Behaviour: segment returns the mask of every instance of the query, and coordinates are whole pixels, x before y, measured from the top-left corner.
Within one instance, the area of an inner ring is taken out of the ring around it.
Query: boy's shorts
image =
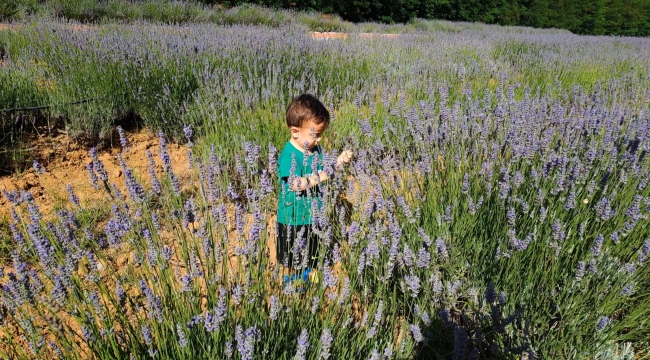
[[[307,267],[316,268],[318,263],[318,237],[312,230],[311,224],[305,225],[288,225],[277,222],[277,236],[276,246],[277,260],[280,264],[288,267],[291,269],[301,269],[305,263]],[[298,248],[293,248],[298,241]],[[308,258],[305,260],[303,256],[305,254]]]

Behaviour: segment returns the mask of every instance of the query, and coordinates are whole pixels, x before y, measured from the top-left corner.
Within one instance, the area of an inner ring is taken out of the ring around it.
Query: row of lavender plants
[[[9,269],[3,271],[2,320],[6,326],[4,356],[13,357],[41,356],[119,358],[127,357],[308,358],[408,358],[416,356],[460,359],[490,357],[593,358],[618,342],[629,342],[641,350],[648,344],[648,216],[648,120],[642,100],[622,103],[608,95],[623,89],[603,88],[587,94],[576,88],[567,104],[549,101],[548,94],[529,93],[515,101],[513,87],[448,103],[448,88],[442,85],[431,100],[410,105],[404,95],[388,94],[365,106],[359,102],[352,111],[359,119],[346,142],[359,150],[347,176],[338,176],[324,188],[327,208],[316,216],[322,240],[321,281],[300,294],[291,286],[279,288],[278,268],[269,262],[269,235],[274,231],[276,146],[247,141],[233,158],[220,157],[213,151],[205,160],[195,156],[187,158],[197,175],[182,184],[174,174],[162,133],[157,158],[150,154],[151,172],[139,178],[127,165],[128,151],[119,155],[127,194],[121,194],[92,150],[88,167],[90,183],[105,194],[111,208],[108,217],[89,217],[93,204],[81,204],[70,187],[70,204],[53,215],[42,214],[30,193],[3,192],[13,205],[10,227],[15,244]],[[343,114],[334,120],[332,132],[344,132]],[[325,171],[331,171],[333,155],[324,157]],[[162,164],[163,172],[155,173],[155,163]]]
[[[65,19],[77,21],[82,23],[99,24],[110,22],[136,22],[144,20],[166,24],[201,23],[210,23],[222,25],[234,24],[278,27],[293,24],[305,26],[314,31],[353,31],[357,28],[353,23],[341,20],[339,16],[334,14],[322,15],[318,13],[275,9],[249,4],[227,8],[207,5],[191,1],[168,1],[146,0],[134,2],[128,0],[86,1],[51,0],[41,5],[32,0],[11,0],[11,2],[0,9],[0,20],[7,22],[29,21],[31,19]],[[450,22],[417,21],[417,26],[392,26],[375,23],[364,24],[363,31],[380,30],[386,33],[386,30],[401,31],[413,31],[414,27],[427,28],[440,24],[446,28],[455,28]]]
[[[223,128],[219,120],[240,121],[244,124],[255,123],[249,120],[281,113],[292,96],[311,88],[329,104],[352,103],[357,96],[368,99],[388,88],[405,90],[417,101],[427,99],[431,86],[446,82],[453,88],[452,99],[466,87],[479,92],[488,87],[493,92],[499,81],[544,88],[557,80],[566,91],[576,84],[590,89],[600,81],[646,73],[648,50],[644,39],[587,38],[547,30],[454,24],[454,31],[421,31],[395,39],[368,39],[353,35],[347,40],[321,41],[312,39],[305,27],[293,23],[273,28],[241,25],[185,24],[181,26],[169,26],[143,22],[97,26],[85,26],[53,20],[34,19],[0,32],[0,127],[17,140],[5,150],[19,155],[20,131],[33,129],[32,123],[56,124],[74,138],[104,145],[110,142],[116,123],[128,128],[143,126],[181,139],[182,124],[192,123],[199,134],[214,133]],[[41,106],[39,111],[4,111]],[[520,97],[524,89],[520,87],[515,90]]]

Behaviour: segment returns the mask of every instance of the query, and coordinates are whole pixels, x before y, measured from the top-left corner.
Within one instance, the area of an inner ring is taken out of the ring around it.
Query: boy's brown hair
[[[319,125],[323,124],[327,127],[330,121],[330,116],[329,112],[323,104],[315,97],[309,94],[302,94],[293,100],[287,109],[286,114],[287,127],[302,127],[303,124],[310,120]]]

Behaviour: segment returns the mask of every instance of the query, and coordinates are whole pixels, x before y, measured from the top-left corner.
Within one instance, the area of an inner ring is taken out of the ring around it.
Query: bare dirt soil
[[[43,214],[50,214],[54,206],[62,206],[69,200],[65,184],[70,184],[83,205],[102,200],[105,195],[93,189],[86,166],[91,160],[88,149],[76,143],[64,134],[53,136],[44,134],[29,143],[27,147],[34,150],[31,154],[34,159],[42,159],[38,162],[45,168],[45,173],[39,174],[33,169],[20,173],[0,177],[0,191],[28,191],[32,193]],[[128,134],[129,151],[122,154],[125,161],[139,180],[147,186],[149,185],[148,162],[145,151],[150,150],[157,162],[156,173],[162,174],[162,167],[159,156],[160,146],[158,137],[146,131]],[[113,182],[126,195],[124,180],[117,156],[121,150],[119,145],[97,153],[109,176],[109,182]],[[167,144],[172,163],[173,170],[182,184],[192,176],[192,172],[187,165],[187,148],[177,144]],[[4,196],[0,196],[0,219],[10,215],[10,204]]]

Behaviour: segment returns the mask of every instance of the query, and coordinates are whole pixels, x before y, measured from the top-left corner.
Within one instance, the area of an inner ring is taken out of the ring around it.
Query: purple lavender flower
[[[176,328],[178,336],[178,343],[181,348],[185,348],[188,344],[188,341],[185,333],[180,323],[176,323]]]
[[[94,189],[99,189],[98,180],[97,176],[93,169],[93,163],[91,162],[86,165],[86,169],[89,175],[91,184]]]
[[[322,359],[328,359],[330,356],[330,349],[332,345],[334,340],[332,336],[331,332],[329,328],[324,328],[321,334],[320,340],[321,344],[320,351],[317,358]]]
[[[573,189],[569,194],[563,207],[567,211],[575,208],[576,204],[575,192]]]
[[[121,126],[117,126],[118,136],[119,134],[119,140],[123,151],[126,152],[128,151],[128,142],[124,131],[122,127]]]
[[[304,360],[308,349],[309,343],[308,345],[309,336],[308,332],[306,329],[302,329],[300,336],[299,336],[297,341],[298,345],[296,353],[294,357],[294,359],[299,360]]]
[[[204,317],[203,322],[205,330],[210,333],[211,332],[215,332],[219,331],[220,327],[220,323],[218,317],[209,310],[205,313]]]
[[[419,249],[417,261],[417,266],[420,268],[425,268],[429,266],[430,260],[430,254],[428,250],[423,247]]]
[[[599,332],[605,329],[605,327],[612,321],[606,316],[600,316],[596,324],[596,331]]]
[[[278,152],[277,148],[270,143],[269,142],[268,149],[268,168],[267,168],[269,173],[274,174],[277,172],[277,166]]]
[[[46,171],[46,169],[39,164],[35,159],[33,162],[33,168],[36,174],[40,175],[45,173]]]
[[[49,341],[48,344],[54,355],[58,358],[63,358],[63,353],[60,347],[54,342],[53,341]]]
[[[369,360],[381,360],[381,356],[377,349],[375,348],[374,348],[371,353]]]
[[[9,227],[12,233],[13,239],[17,247],[17,248],[21,249],[26,247],[26,244],[25,239],[22,233],[18,229],[16,225],[17,224],[11,223],[10,222]]]
[[[186,201],[184,208],[183,219],[183,226],[184,228],[188,228],[189,224],[193,224],[196,220],[195,215],[195,209],[194,200],[191,198]]]
[[[162,187],[156,175],[153,167],[149,167],[148,171],[151,179],[151,188],[155,195],[160,196],[162,195]]]
[[[227,359],[231,359],[233,355],[234,350],[233,349],[232,342],[229,342],[229,341],[225,343],[225,351]]]
[[[92,332],[86,325],[82,325],[81,328],[82,335],[84,339],[87,343],[90,343],[95,341],[95,337]]]
[[[256,166],[258,162],[261,149],[261,147],[251,142],[244,142],[245,157],[245,161],[248,166]]]
[[[193,136],[193,130],[191,125],[185,125],[183,128],[184,135],[188,142],[187,146],[192,148],[193,144],[192,140]]]
[[[257,342],[260,336],[260,331],[254,326],[249,328],[244,332],[241,325],[237,325],[236,330],[236,334],[235,338],[237,342],[237,349],[240,355],[242,360],[253,360],[254,347],[256,341]]]
[[[365,260],[366,256],[366,249],[362,250],[357,261],[358,261],[357,268],[357,274],[361,276],[363,272],[366,262]]]
[[[468,196],[468,211],[470,215],[475,215],[476,213],[477,207],[473,200],[474,199],[470,196]]]
[[[214,309],[214,315],[219,324],[223,323],[227,316],[227,312],[228,308],[227,303],[227,290],[224,288],[220,288],[219,293],[219,298],[216,306]]]
[[[194,168],[194,159],[193,155],[192,150],[188,149],[186,153],[188,162],[187,161],[188,169],[191,170]]]
[[[169,262],[170,259],[171,261],[172,255],[172,249],[170,246],[164,245],[160,251],[160,256],[165,262]]]
[[[120,307],[124,308],[126,301],[126,294],[121,285],[120,281],[116,281],[116,288],[115,292],[116,294],[116,298]]]
[[[585,265],[586,265],[584,261],[580,261],[577,268],[575,277],[578,282],[582,280],[585,274]]]
[[[424,341],[424,337],[422,336],[421,331],[419,326],[415,324],[411,324],[410,326],[410,330],[412,334],[414,341],[417,343]]]
[[[146,325],[142,325],[141,330],[141,331],[143,338],[144,341],[147,346],[151,346],[153,342],[153,339],[150,328]]]
[[[271,295],[270,300],[270,305],[269,316],[272,321],[277,320],[278,316],[279,313],[281,309],[281,305],[278,299],[278,298],[273,295]]]
[[[44,236],[37,225],[31,224],[27,224],[27,231],[41,263],[46,271],[51,269],[55,259],[51,258],[54,254],[54,249],[48,238]]]
[[[634,290],[634,284],[630,283],[623,287],[623,288],[621,291],[621,295],[626,296],[628,296],[632,294]]]
[[[96,150],[95,148],[91,148],[90,153],[90,154],[92,161],[92,166],[93,172],[97,175],[99,179],[106,183],[108,180],[108,175],[105,169],[104,168],[103,164],[99,159],[97,155]],[[91,174],[91,182],[93,177]]]
[[[172,166],[171,162],[171,158],[168,152],[166,144],[166,141],[164,137],[164,133],[163,132],[159,132],[160,157],[163,165],[163,168],[165,172],[169,172],[170,171]]]
[[[431,275],[430,280],[431,286],[432,284],[432,289],[435,294],[441,294],[443,290],[443,284],[440,278],[440,274],[437,270],[435,273]]]
[[[413,264],[416,259],[415,255],[407,243],[406,245],[405,243],[402,256],[402,260],[407,268],[412,268]]]
[[[410,219],[414,216],[413,215],[410,209],[403,196],[399,196],[397,199],[397,202],[400,207],[401,207],[405,217],[408,219]]]
[[[595,239],[591,251],[594,257],[598,257],[601,253],[603,247],[604,237],[602,234],[598,234]]]
[[[508,207],[507,213],[507,217],[508,225],[513,226],[515,225],[516,217],[516,213],[514,208],[512,207]]]
[[[159,297],[155,295],[144,279],[141,279],[139,283],[142,294],[145,296],[146,302],[146,306],[148,310],[149,316],[151,319],[155,319],[159,322],[163,322],[162,303]]]
[[[587,274],[595,274],[596,272],[596,259],[591,259],[590,261],[589,259],[589,264],[587,267]]]
[[[144,202],[145,198],[145,193],[144,189],[141,184],[138,183],[131,169],[125,167],[123,170],[124,172],[124,179],[127,190],[131,199],[135,201],[140,203]]]
[[[449,255],[445,243],[441,238],[437,238],[435,242],[438,253],[443,260],[449,259]]]
[[[343,286],[339,300],[339,305],[343,305],[350,296],[351,293],[350,280],[347,276],[343,280]]]
[[[310,311],[312,315],[316,314],[317,311],[320,304],[320,297],[316,296],[315,296],[313,297],[312,298],[312,302],[311,311]],[[334,300],[336,298],[336,294],[334,292],[330,292],[328,295],[330,299],[330,300]]]
[[[192,290],[192,278],[190,275],[186,274],[181,277],[181,287],[180,291],[183,292],[191,292]]]
[[[65,302],[68,292],[66,284],[66,279],[61,275],[55,277],[54,281],[54,285],[52,290],[50,294],[52,298],[59,306],[64,306]]]
[[[332,288],[336,287],[337,281],[338,283],[338,279],[334,274],[333,269],[329,266],[325,265],[323,269],[323,287],[325,288],[329,287]]]
[[[412,275],[405,275],[404,278],[406,284],[411,293],[411,297],[415,298],[419,294],[420,288],[420,280],[418,276],[414,274]]]
[[[650,239],[646,239],[640,251],[639,250],[638,258],[639,264],[643,264],[648,258],[649,255],[650,257]]]
[[[545,207],[541,207],[539,213],[540,218],[540,222],[544,222],[546,218],[548,213],[546,208]]]
[[[97,291],[93,291],[89,294],[88,298],[93,306],[97,315],[100,315],[100,319],[103,312],[103,306],[99,297],[99,295]]]
[[[643,196],[637,194],[634,198],[633,202],[628,209],[626,213],[626,215],[630,218],[635,222],[639,220],[641,217],[641,203],[643,200]]]
[[[605,195],[595,206],[595,211],[602,221],[605,221],[609,219],[614,216],[615,212],[611,207],[611,203]]]
[[[168,172],[168,177],[170,181],[172,188],[173,191],[175,195],[180,196],[181,191],[180,190],[180,185],[179,181],[170,168]]]
[[[66,184],[66,189],[69,195],[69,198],[72,203],[78,207],[80,207],[80,204],[79,199],[75,194],[70,184]]]
[[[469,173],[465,173],[463,177],[462,185],[461,190],[462,194],[468,195],[467,194],[469,193],[470,185],[470,177]]]
[[[432,241],[428,235],[426,233],[423,228],[418,228],[418,234],[421,238],[427,247],[429,247],[432,245]]]
[[[147,158],[149,166],[150,169],[154,169],[154,171],[156,166],[155,161],[153,155],[149,149],[145,149],[145,154]]]
[[[263,195],[271,194],[273,191],[273,187],[268,173],[267,170],[263,170],[261,175],[260,178],[260,188],[262,192]]]
[[[565,235],[563,230],[561,229],[563,228],[562,224],[559,219],[555,219],[551,227],[552,227],[552,236],[553,240],[558,241],[563,241]]]
[[[11,204],[15,206],[19,206],[23,201],[22,197],[18,191],[14,190],[8,192],[4,189],[3,188],[2,192],[5,197]]]
[[[446,223],[451,223],[453,220],[452,213],[452,209],[451,205],[447,205],[445,209],[444,219]]]

